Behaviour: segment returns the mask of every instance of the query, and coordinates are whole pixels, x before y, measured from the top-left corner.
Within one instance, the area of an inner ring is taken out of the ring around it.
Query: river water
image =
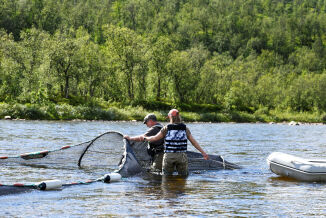
[[[304,157],[319,158],[326,158],[326,125],[311,125],[291,126],[284,124],[232,124],[192,123],[187,125],[194,136],[208,154],[220,154],[228,161],[241,165],[244,169],[194,173],[185,179],[175,178],[168,179],[140,177],[124,178],[119,182],[107,184],[99,182],[86,185],[77,185],[54,191],[42,191],[34,190],[30,192],[0,196],[0,217],[121,217],[127,216],[132,217],[173,216],[186,217],[191,216],[198,217],[235,216],[244,217],[279,216],[283,217],[326,216],[325,204],[326,184],[320,183],[307,183],[283,179],[270,172],[266,163],[266,158],[271,152],[278,151]],[[27,152],[56,149],[66,145],[73,145],[88,141],[105,132],[111,130],[119,131],[124,134],[135,135],[140,134],[146,131],[146,126],[139,122],[110,122],[102,121],[90,122],[72,121],[68,122],[44,121],[14,121],[0,120],[0,156],[15,155]],[[76,167],[76,170],[45,169],[19,165],[10,167],[0,166],[0,184],[11,184],[19,182],[26,182],[43,181],[43,174],[52,175],[54,180],[57,177],[77,178],[85,174]]]

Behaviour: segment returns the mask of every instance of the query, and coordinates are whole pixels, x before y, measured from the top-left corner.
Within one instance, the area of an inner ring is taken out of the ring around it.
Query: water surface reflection
[[[194,173],[185,178],[174,177],[170,178],[152,176],[125,178],[121,182],[108,184],[100,183],[68,187],[61,190],[48,192],[34,191],[23,194],[0,196],[0,216],[9,217],[36,217],[41,216],[80,217],[92,217],[129,216],[133,217],[172,216],[202,216],[206,217],[227,216],[259,217],[290,216],[326,216],[324,201],[326,193],[325,184],[321,183],[306,183],[280,178],[269,171],[266,162],[266,158],[272,151],[278,151],[304,157],[317,158],[326,158],[326,126],[299,126],[256,124],[232,124],[190,123],[189,127],[194,136],[208,153],[223,155],[226,160],[239,164],[244,169]],[[14,155],[31,151],[48,150],[55,149],[67,145],[73,145],[88,141],[105,132],[111,130],[119,131],[125,134],[132,135],[142,134],[147,129],[141,122],[66,122],[44,121],[8,121],[0,120],[0,155]],[[59,177],[69,181],[83,180],[95,177],[104,173],[91,170],[48,168],[23,165],[0,166],[0,183],[35,182]]]

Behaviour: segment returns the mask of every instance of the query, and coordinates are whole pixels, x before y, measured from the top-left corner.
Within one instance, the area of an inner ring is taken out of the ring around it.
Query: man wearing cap
[[[160,139],[160,140],[150,142],[149,141],[147,150],[149,155],[151,155],[153,163],[152,163],[151,171],[161,172],[162,168],[163,153],[164,145],[164,139]],[[143,141],[143,137],[148,137],[156,135],[163,127],[160,123],[157,122],[157,117],[153,114],[148,114],[144,119],[143,123],[149,128],[147,132],[142,135],[131,137],[127,135],[124,136],[125,139],[136,141]]]
[[[206,161],[209,159],[208,155],[204,151],[198,143],[193,137],[190,131],[186,125],[181,122],[181,118],[177,109],[171,109],[168,115],[170,122],[167,126],[163,127],[155,136],[147,137],[149,136],[142,136],[145,141],[153,142],[164,138],[165,142],[164,151],[162,171],[164,175],[172,175],[176,167],[178,175],[188,175],[188,160],[186,152],[187,150],[187,140],[189,140],[196,149],[200,151]]]

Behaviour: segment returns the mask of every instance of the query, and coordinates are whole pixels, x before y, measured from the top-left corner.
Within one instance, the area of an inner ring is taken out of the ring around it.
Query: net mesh
[[[135,156],[139,164],[143,169],[147,171],[150,169],[151,165],[151,156],[148,154],[147,149],[147,142],[138,142],[132,141],[131,140],[130,145]]]
[[[97,168],[102,169],[109,169],[111,170],[118,169],[118,164],[121,158],[121,154],[123,154],[124,148],[123,137],[121,133],[117,132],[107,132],[90,141],[75,145],[62,147],[56,150],[48,151],[41,151],[22,154],[21,155],[8,157],[4,156],[0,157],[0,164],[19,164],[38,167],[46,168],[75,169],[79,166],[87,170],[87,169],[96,170]]]
[[[120,166],[120,173],[124,176],[131,176],[141,172],[150,172],[152,162],[151,157],[147,152],[147,142],[143,142],[127,141],[125,145],[125,153],[122,164]],[[201,154],[197,152],[187,151],[187,154],[189,166],[188,167],[189,171],[203,171],[208,170],[231,169],[237,169],[242,168],[235,164],[229,162],[225,160],[222,156],[218,155],[209,155],[210,159],[206,161]]]
[[[45,168],[70,169],[74,169],[79,166],[85,170],[96,171],[99,169],[106,170],[109,172],[113,170],[121,170],[124,166],[122,165],[130,165],[125,167],[133,168],[131,165],[139,165],[143,171],[149,171],[151,164],[151,157],[147,152],[147,142],[124,141],[122,133],[111,131],[103,134],[90,141],[72,146],[65,146],[56,150],[48,151],[43,151],[27,153],[16,156],[8,157],[4,156],[0,157],[0,164],[17,163],[30,166]],[[229,169],[239,168],[239,166],[228,162],[218,155],[210,155],[210,160],[207,161],[203,159],[200,153],[188,151],[189,170],[200,170]]]
[[[94,170],[97,168],[115,168],[118,164],[124,151],[124,145],[123,138],[122,134],[115,132],[108,132],[98,137],[94,140],[90,142],[83,152],[78,161],[78,165],[84,168],[88,168]]]
[[[47,179],[61,179],[68,184],[81,184],[73,182],[82,179],[90,179],[89,177],[97,178],[111,172],[115,171],[119,173],[124,177],[128,177],[150,171],[151,165],[151,157],[147,152],[147,142],[137,142],[124,140],[122,134],[114,131],[110,131],[99,136],[90,141],[71,146],[65,146],[55,150],[47,151],[42,151],[27,153],[16,156],[0,156],[0,164],[2,171],[0,170],[2,176],[0,186],[0,195],[8,193],[15,193],[30,188],[27,184],[17,187],[2,185],[7,183],[11,183],[11,179],[4,179],[5,177],[12,178],[11,171],[15,171],[14,178],[21,182],[34,182]],[[200,153],[187,151],[189,167],[189,171],[202,170],[235,169],[240,168],[238,165],[227,162],[220,155],[209,155],[211,160],[204,160]],[[22,165],[18,168],[16,164]]]

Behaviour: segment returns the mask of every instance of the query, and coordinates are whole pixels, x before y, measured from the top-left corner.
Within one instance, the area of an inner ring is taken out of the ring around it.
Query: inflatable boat
[[[269,167],[272,172],[278,175],[292,178],[300,181],[311,182],[326,182],[326,160],[306,159],[283,153],[279,152],[272,152],[267,158],[267,163]]]

